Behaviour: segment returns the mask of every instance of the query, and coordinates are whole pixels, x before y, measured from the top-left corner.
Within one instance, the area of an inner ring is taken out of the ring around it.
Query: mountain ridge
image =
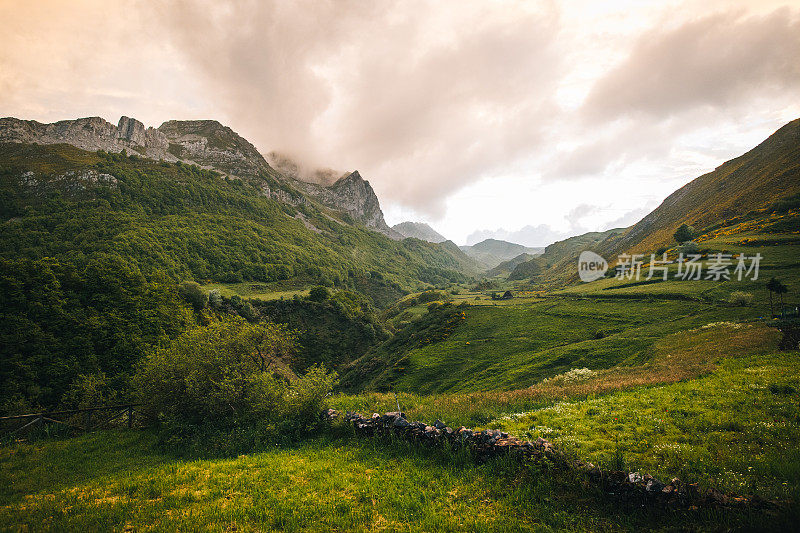
[[[524,253],[528,253],[532,255],[539,255],[543,250],[539,248],[531,248],[515,243],[498,239],[489,238],[470,246],[460,246],[459,248],[468,256],[476,260],[484,269],[489,270],[504,262],[512,259]]]
[[[391,228],[407,238],[410,237],[416,238],[430,242],[439,243],[447,241],[448,239],[439,233],[426,223],[409,221],[404,221],[393,226]]]
[[[100,117],[91,117],[60,121],[50,124],[10,117],[0,118],[0,142],[49,145],[63,143],[88,151],[102,150],[113,153],[129,151],[151,159],[171,162],[182,161],[218,171],[230,176],[258,183],[264,195],[291,204],[306,202],[305,195],[327,207],[345,213],[355,222],[397,240],[403,238],[386,224],[377,196],[367,180],[363,179],[358,171],[347,173],[329,186],[311,184],[276,170],[253,144],[230,128],[215,120],[167,120],[157,128],[145,127],[143,122],[123,115],[116,126]],[[281,187],[270,186],[264,175],[281,183]]]
[[[674,244],[673,234],[681,224],[685,223],[695,227],[699,231],[713,224],[763,208],[778,199],[800,193],[800,117],[784,125],[759,144],[741,155],[723,163],[714,170],[694,179],[668,196],[659,206],[627,230],[624,234],[605,243],[599,249],[609,260],[622,253],[640,253],[653,251],[659,247]]]

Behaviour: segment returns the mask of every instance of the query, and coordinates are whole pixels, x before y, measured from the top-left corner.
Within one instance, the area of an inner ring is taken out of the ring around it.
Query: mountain
[[[437,232],[426,223],[406,221],[395,225],[391,228],[407,238],[411,237],[435,243],[440,243],[449,240]]]
[[[168,122],[156,130],[124,117],[117,126],[92,118],[47,125],[14,119],[0,120],[0,362],[0,413],[57,406],[82,375],[102,376],[114,390],[120,390],[144,354],[217,315],[238,314],[250,321],[263,317],[303,330],[296,366],[324,363],[332,369],[356,357],[386,335],[374,309],[385,308],[406,293],[437,285],[468,282],[477,270],[473,261],[451,243],[436,244],[414,239],[394,240],[367,226],[386,229],[375,193],[357,172],[350,173],[314,195],[304,192],[302,185],[271,167],[250,143],[215,121]],[[325,303],[301,297],[272,303],[233,296],[208,305],[188,297],[187,289],[206,298],[209,287],[197,287],[194,282],[238,293],[283,293],[322,284],[333,289]]]
[[[358,171],[354,171],[343,176],[330,185],[326,186],[296,180],[293,185],[311,197],[324,205],[345,213],[355,221],[396,240],[402,239],[402,236],[386,224],[378,199],[368,181],[364,180]]]
[[[123,116],[116,126],[99,117],[84,118],[47,124],[13,118],[0,118],[0,142],[7,142],[46,145],[64,143],[89,151],[102,150],[113,153],[125,151],[151,159],[172,162],[180,161],[218,171],[228,176],[246,180],[258,186],[265,196],[294,205],[307,202],[309,197],[322,205],[346,214],[352,221],[396,239],[403,238],[386,225],[377,197],[368,182],[356,171],[346,174],[329,186],[306,183],[290,172],[284,174],[272,167],[254,145],[229,128],[214,120],[167,121],[157,128],[147,128],[138,120]]]
[[[496,239],[489,238],[482,241],[471,246],[460,246],[460,249],[468,256],[474,259],[484,268],[488,270],[497,266],[504,261],[512,259],[523,253],[529,253],[533,255],[539,254],[542,250],[539,248],[529,248],[518,244]]]
[[[386,224],[377,196],[368,181],[363,179],[358,171],[343,173],[326,168],[309,170],[288,155],[273,151],[268,154],[269,164],[292,183],[294,187],[325,206],[347,214],[352,220],[396,240],[404,237]]]
[[[517,265],[508,278],[512,280],[532,279],[538,283],[546,285],[569,283],[578,279],[574,265],[581,251],[590,250],[600,254],[613,264],[620,253],[654,253],[657,249],[677,245],[672,234],[684,223],[693,226],[700,235],[713,228],[730,225],[741,218],[775,205],[785,199],[800,194],[800,118],[783,126],[756,147],[742,155],[724,163],[711,172],[700,176],[667,197],[662,204],[630,228],[588,233],[560,241],[547,247],[541,256]]]
[[[563,282],[577,272],[573,264],[581,252],[585,250],[597,251],[600,245],[624,232],[626,228],[618,228],[600,232],[591,232],[571,237],[547,246],[542,254],[529,260],[517,264],[511,271],[508,277],[509,280],[522,280],[531,279],[539,283]]]
[[[2,224],[6,230],[0,240],[0,257],[57,257],[74,252],[86,258],[95,250],[125,255],[144,272],[160,270],[174,279],[186,278],[222,282],[248,281],[308,283],[351,283],[369,293],[374,285],[398,286],[402,290],[454,280],[475,271],[474,263],[456,248],[433,244],[391,242],[374,230],[393,233],[384,222],[377,197],[358,172],[349,173],[330,185],[313,189],[273,169],[252,144],[216,121],[167,121],[159,129],[146,128],[139,122],[122,116],[117,127],[97,117],[47,124],[10,118],[0,119],[0,169],[2,173]],[[81,212],[86,216],[58,239],[53,236],[41,239],[35,248],[28,247],[28,237],[36,232],[36,223],[53,231]],[[141,240],[137,245],[120,248],[122,234]],[[383,273],[381,280],[357,281],[373,271]],[[111,203],[107,208],[96,207],[102,198]],[[104,237],[87,236],[103,227]],[[95,230],[86,225],[90,219],[100,224]],[[112,218],[101,223],[97,216],[104,213]]]
[[[661,205],[617,238],[605,243],[601,248],[601,254],[610,259],[623,252],[642,253],[651,252],[660,247],[675,244],[673,234],[681,224],[686,223],[701,232],[704,228],[767,206],[783,198],[800,193],[800,119],[796,119],[782,127],[760,144],[743,155],[724,163],[714,170],[695,179],[666,198]]]
[[[509,260],[504,261],[495,267],[486,271],[484,275],[488,277],[492,277],[502,275],[508,275],[517,265],[531,260],[537,256],[527,253],[523,253]]]

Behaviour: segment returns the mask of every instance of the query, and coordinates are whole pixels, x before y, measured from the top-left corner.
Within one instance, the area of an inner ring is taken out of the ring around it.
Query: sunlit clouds
[[[96,114],[115,122],[123,113],[155,126],[168,119],[217,118],[253,142],[263,152],[287,153],[307,166],[360,171],[376,189],[390,224],[407,218],[426,221],[444,235],[463,244],[468,235],[505,236],[536,246],[570,234],[632,224],[678,186],[748,149],[800,113],[800,6],[797,2],[422,2],[299,1],[219,2],[0,2],[0,18],[6,22],[0,38],[0,115],[48,121]]]

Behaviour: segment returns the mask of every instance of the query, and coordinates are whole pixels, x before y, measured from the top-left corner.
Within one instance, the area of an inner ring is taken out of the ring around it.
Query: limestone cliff
[[[117,153],[124,149],[154,159],[177,160],[168,154],[168,139],[155,128],[145,128],[142,123],[134,119],[122,116],[117,126],[99,117],[93,117],[61,121],[49,124],[11,118],[0,118],[0,142],[14,142],[32,144],[69,144],[85,150],[104,150]]]
[[[47,124],[13,118],[0,118],[0,141],[30,144],[69,144],[88,151],[103,150],[116,153],[124,150],[157,160],[176,161],[180,160],[247,180],[260,189],[264,195],[282,202],[294,204],[307,203],[309,198],[327,207],[347,213],[355,222],[396,239],[403,237],[385,223],[378,199],[369,183],[356,171],[335,180],[333,170],[317,171],[321,184],[308,183],[297,176],[288,159],[277,170],[271,166],[254,145],[229,128],[213,120],[166,121],[158,128],[146,127],[138,120],[123,116],[116,126],[100,117],[90,117]],[[279,187],[268,185],[265,175],[281,183]]]
[[[354,171],[343,176],[331,185],[327,186],[295,180],[295,186],[322,204],[337,210],[345,212],[357,222],[397,240],[402,240],[403,236],[388,226],[385,220],[377,197],[369,182],[363,179],[358,171]]]

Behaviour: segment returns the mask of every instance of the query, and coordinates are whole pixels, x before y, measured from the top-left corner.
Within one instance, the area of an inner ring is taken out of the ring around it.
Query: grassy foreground
[[[358,441],[347,437],[313,440],[295,449],[277,449],[224,460],[184,460],[157,453],[152,436],[146,432],[111,431],[60,441],[19,445],[0,449],[0,529],[12,531],[188,531],[199,530],[222,531],[555,531],[600,531],[645,529],[757,527],[766,516],[745,511],[695,510],[665,512],[629,507],[604,496],[581,480],[544,468],[521,469],[502,461],[479,466],[439,452],[414,450],[401,443],[372,440]],[[780,529],[783,518],[769,515],[770,523]]]

